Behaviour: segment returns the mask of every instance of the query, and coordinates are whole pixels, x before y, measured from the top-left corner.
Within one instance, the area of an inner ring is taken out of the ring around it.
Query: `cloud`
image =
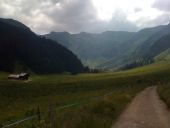
[[[143,10],[141,9],[143,8],[134,8],[134,12],[137,13]]]
[[[13,18],[22,22],[29,26],[34,31],[38,33],[46,33],[52,31],[68,31],[73,33],[82,32],[80,31],[95,32],[100,32],[108,30],[120,30],[135,31],[136,29],[135,25],[126,20],[126,16],[120,16],[124,13],[114,13],[113,16],[112,20],[111,20],[107,22],[101,21],[98,17],[97,11],[93,4],[94,3],[90,0],[45,0],[28,0],[30,1],[24,0],[1,0],[0,3],[0,14],[2,17],[9,18]]]
[[[103,26],[106,26],[102,29],[104,30],[108,30],[121,31],[137,31],[138,29],[137,25],[135,23],[128,21],[126,13],[122,11],[119,9],[117,9],[113,14],[112,18],[109,22],[105,22],[104,21]]]
[[[14,1],[8,0],[0,0],[0,16],[4,18],[12,18],[18,20],[22,22],[28,26],[35,31],[38,32],[42,31],[42,33],[46,31],[45,28],[46,30],[45,26],[52,27],[54,24],[52,20],[46,15],[42,13],[42,10],[46,8],[47,6],[42,5],[44,4],[43,0],[28,0],[30,1],[22,0],[12,0]]]
[[[148,22],[148,25],[152,26],[150,25],[154,26],[161,25],[165,25],[170,23],[170,13],[167,13],[163,14]]]
[[[139,21],[136,22],[139,22],[140,26],[139,25],[139,29],[145,28],[158,26],[161,25],[165,25],[169,24],[170,20],[170,13],[165,13],[161,14],[158,16],[152,19],[148,17],[149,18],[140,18]]]
[[[170,11],[170,0],[156,0],[152,7],[159,9],[163,11]]]
[[[91,0],[62,0],[62,2],[60,2],[59,1],[58,6],[54,6],[50,9],[52,10],[45,10],[44,13],[52,18],[53,20],[56,24],[55,28],[59,30],[58,31],[68,30],[72,32],[82,31],[88,27],[88,25],[92,24],[97,21],[96,11],[91,2]]]
[[[9,18],[13,18],[19,20],[27,25],[37,32],[42,33],[48,32],[54,30],[59,31],[63,31],[65,30],[71,32],[77,32],[85,30],[89,25],[94,23],[97,19],[96,15],[96,11],[92,4],[91,0],[47,0],[49,1],[41,0],[28,0],[30,1],[24,0],[12,0],[14,1],[6,0],[1,0],[0,3],[0,13],[2,17]]]
[[[160,13],[159,15],[159,10],[155,9],[152,9],[150,0],[145,0],[145,2],[138,4],[139,0],[135,2],[137,0],[128,0],[132,2],[125,2],[128,4],[128,8],[124,5],[121,6],[121,2],[110,2],[114,5],[114,9],[112,9],[112,5],[108,3],[100,10],[104,9],[109,5],[110,9],[108,9],[110,15],[111,13],[111,18],[108,20],[104,20],[100,18],[99,10],[94,4],[94,0],[0,0],[0,16],[6,18],[13,18],[22,22],[28,26],[37,33],[42,34],[47,33],[51,31],[67,31],[73,33],[77,33],[82,31],[89,32],[101,32],[109,30],[118,31],[135,31],[139,30],[139,27],[153,26],[154,25],[165,24],[169,19],[169,13]],[[156,0],[153,6],[158,9],[158,3],[163,0]],[[163,5],[159,5],[159,9],[162,8],[168,10],[168,8],[164,7],[165,5],[161,4]],[[101,3],[105,2],[104,0],[99,0],[103,2]],[[168,4],[168,0],[164,0]],[[107,9],[103,12],[107,13]],[[103,6],[101,4],[97,7]],[[161,17],[161,20],[157,19]],[[106,0],[109,2],[111,0]],[[99,2],[98,0],[95,2]],[[134,2],[134,4],[130,3]]]
[[[54,28],[52,28],[56,31],[62,31],[64,30],[75,33],[83,31],[90,32],[94,32],[94,33],[98,32],[102,32],[107,30],[120,31],[134,31],[138,30],[136,25],[127,20],[126,14],[123,11],[119,10],[118,10],[114,12],[111,20],[106,22],[99,19],[98,20],[97,13],[97,12],[90,0],[83,1],[77,0],[78,1],[75,0],[73,4],[65,3],[66,2],[61,3],[59,7],[56,7],[52,9],[51,10],[47,15],[51,17],[53,17],[53,21],[56,23]]]

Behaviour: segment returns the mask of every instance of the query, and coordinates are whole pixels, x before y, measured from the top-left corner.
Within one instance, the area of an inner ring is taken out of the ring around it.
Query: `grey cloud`
[[[134,11],[136,13],[140,12],[141,10],[142,12],[142,8],[135,8]]]
[[[154,4],[151,6],[160,10],[166,11],[170,11],[170,0],[156,0]]]
[[[2,17],[9,18],[13,18],[20,21],[24,23],[30,27],[36,32],[41,33],[46,33],[52,31],[68,31],[74,33],[75,33],[83,31],[90,32],[100,32],[108,30],[113,30],[117,31],[121,30],[128,31],[135,31],[138,29],[135,24],[128,21],[126,17],[126,14],[119,10],[113,14],[113,18],[110,22],[106,22],[102,21],[97,18],[97,12],[91,0],[28,0],[12,0],[14,1],[8,0],[0,0],[0,14]],[[6,8],[2,6],[4,4],[14,10],[9,14],[8,8]]]
[[[91,32],[100,32],[108,30],[119,31],[137,31],[138,29],[136,25],[127,20],[126,14],[120,10],[117,10],[113,15],[113,17],[111,21],[107,22],[99,20],[97,20],[96,11],[92,4],[90,0],[86,0],[86,1],[81,2],[81,4],[79,3],[80,1],[71,5],[64,4],[64,8],[67,8],[67,10],[59,10],[61,11],[59,15],[56,15],[57,10],[52,12],[56,12],[51,15],[51,17],[55,17],[55,22],[61,21],[59,22],[65,24],[65,25],[59,27],[63,27],[60,29],[57,25],[55,30],[59,30],[58,31],[65,29],[63,30],[71,30],[71,32],[78,32],[82,31]],[[89,6],[90,5],[92,6]]]
[[[82,1],[80,0],[76,0],[69,2],[67,1],[69,0],[64,0],[66,1],[62,1],[60,4],[61,7],[57,7],[53,8],[49,13],[46,14],[53,18],[54,22],[56,22],[56,28],[57,28],[57,22],[58,24],[62,23],[62,26],[58,26],[63,28],[58,28],[59,29],[71,30],[69,31],[73,32],[82,31],[84,29],[90,24],[95,21],[96,21],[96,11],[91,2],[91,0],[86,0]]]
[[[122,11],[118,9],[118,10],[115,11],[112,17],[112,20],[109,22],[107,22],[103,23],[104,29],[103,27],[103,31],[106,30],[122,31],[137,31],[138,29],[138,28],[135,23],[133,23],[127,20],[127,16],[126,16],[125,12]]]
[[[157,25],[161,25],[170,23],[170,13],[165,13],[167,14],[163,14],[157,17],[151,21],[150,20],[150,24],[157,26]]]
[[[151,20],[152,19],[148,20],[144,19],[146,20],[144,20],[140,29],[144,28],[157,26],[162,25],[167,25],[170,21],[170,13],[165,13],[161,15]]]

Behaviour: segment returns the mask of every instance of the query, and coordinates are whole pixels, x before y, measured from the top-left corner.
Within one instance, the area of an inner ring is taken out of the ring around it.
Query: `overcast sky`
[[[67,31],[72,33],[76,33],[84,31],[85,32],[101,32],[109,30],[118,31],[136,31],[142,28],[149,27],[166,24],[170,23],[170,0],[0,0],[0,17],[7,18],[12,18],[18,20],[22,22],[28,26],[35,32],[41,34],[48,33],[52,31]]]

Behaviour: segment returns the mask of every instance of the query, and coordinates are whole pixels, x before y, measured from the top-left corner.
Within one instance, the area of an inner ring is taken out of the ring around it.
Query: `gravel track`
[[[170,113],[165,104],[159,97],[158,95],[156,86],[152,86],[147,88],[143,91],[138,94],[131,103],[121,115],[115,124],[112,128],[170,128]]]

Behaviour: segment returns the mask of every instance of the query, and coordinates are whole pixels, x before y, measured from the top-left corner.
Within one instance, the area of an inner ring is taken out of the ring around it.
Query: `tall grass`
[[[158,92],[160,96],[161,99],[166,103],[169,108],[170,108],[170,83],[165,83],[167,84],[160,84],[158,87]]]

